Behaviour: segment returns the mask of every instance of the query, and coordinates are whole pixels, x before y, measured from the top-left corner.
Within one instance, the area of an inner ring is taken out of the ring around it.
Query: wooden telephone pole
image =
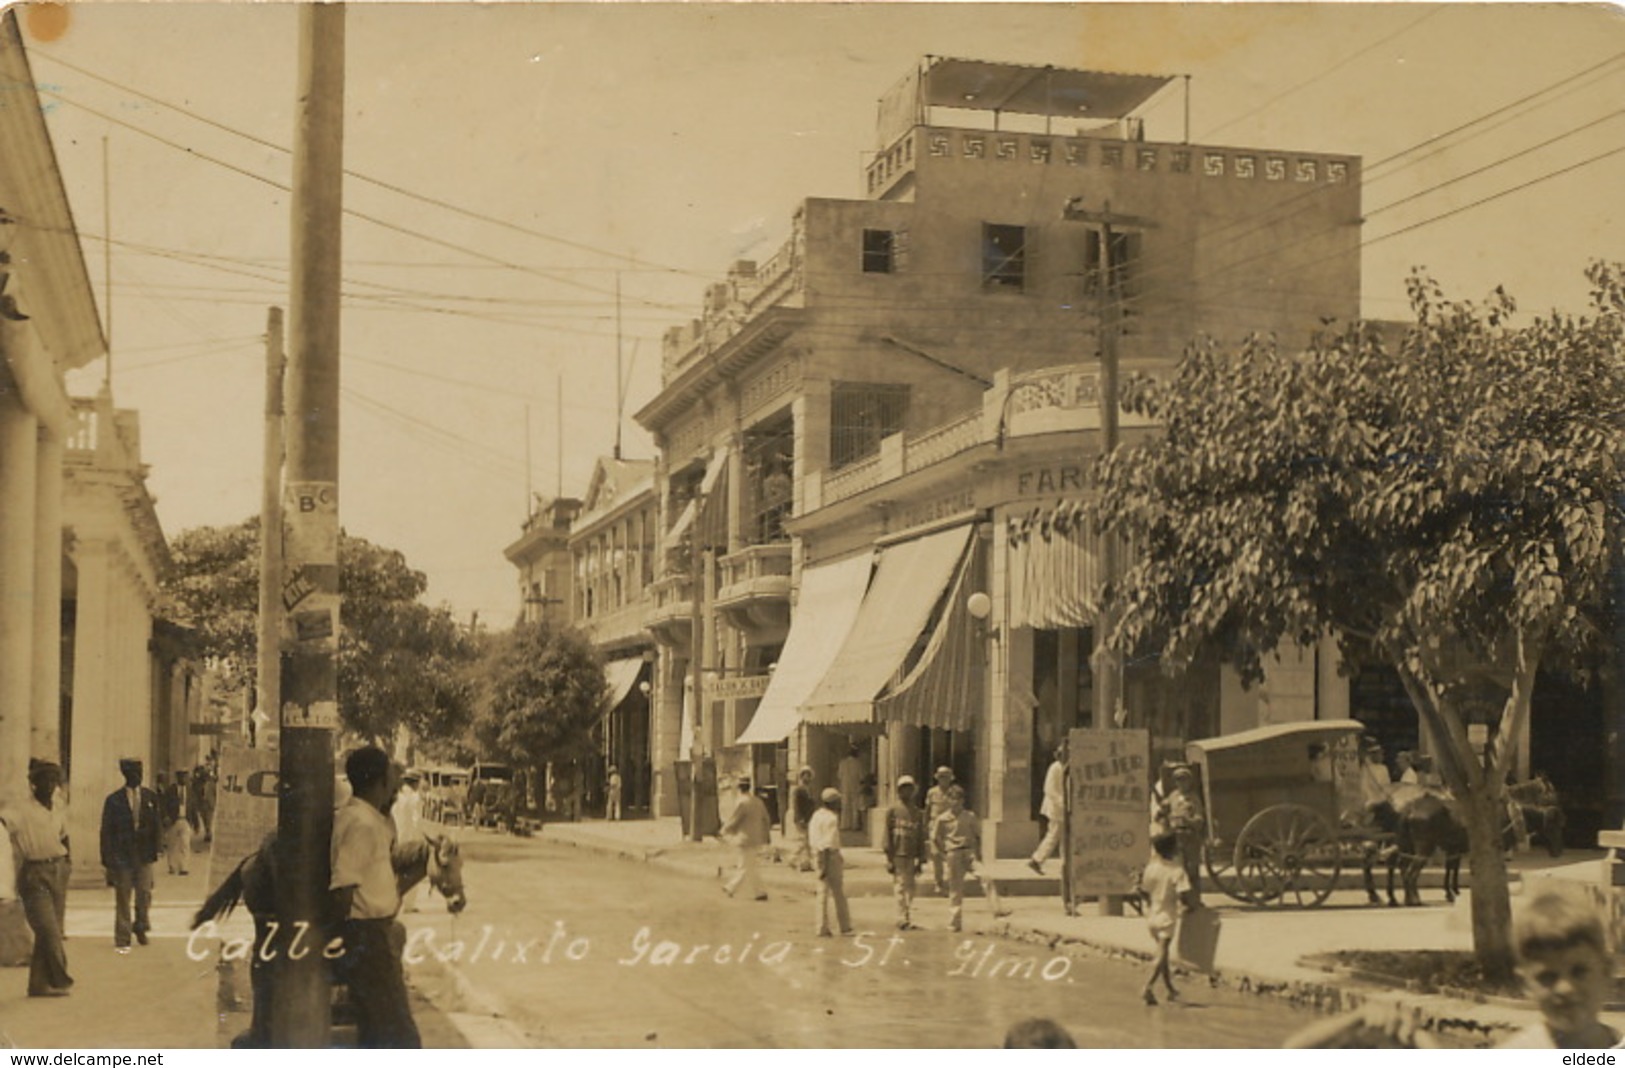
[[[338,515],[340,290],[345,7],[337,3],[312,3],[299,7],[299,59],[296,132],[293,161],[286,509],[282,598],[287,613],[282,642],[282,722],[278,826],[278,918],[288,939],[306,930],[303,956],[290,942],[274,958],[271,1023],[273,1044],[280,1048],[326,1048],[330,1042],[330,992],[318,934],[328,892],[334,785],[334,737],[338,722],[336,663],[339,621]]]

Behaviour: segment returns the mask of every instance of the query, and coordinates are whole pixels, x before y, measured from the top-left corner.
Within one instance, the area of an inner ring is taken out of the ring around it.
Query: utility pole
[[[345,8],[340,2],[300,5],[296,125],[293,155],[288,438],[283,604],[288,614],[283,637],[282,723],[277,854],[279,876],[277,914],[286,937],[319,930],[327,896],[334,782],[334,736],[338,723],[336,665],[339,619],[338,503],[340,287],[341,262]],[[271,1025],[272,1045],[281,1048],[326,1048],[330,1042],[330,997],[325,960],[307,933],[302,957],[290,941],[274,956]]]
[[[282,475],[284,456],[283,431],[283,383],[285,362],[282,308],[272,306],[268,313],[266,356],[265,411],[257,651],[257,709],[255,734],[257,746],[264,748],[267,734],[280,728],[280,660],[282,560]]]

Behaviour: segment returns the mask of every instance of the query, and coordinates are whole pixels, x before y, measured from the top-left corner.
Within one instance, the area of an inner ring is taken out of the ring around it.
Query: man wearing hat
[[[1045,829],[1041,842],[1029,860],[1028,866],[1041,877],[1044,873],[1042,864],[1052,855],[1060,845],[1065,805],[1065,772],[1067,756],[1066,742],[1064,740],[1054,748],[1053,759],[1046,772],[1040,816],[1045,823]]]
[[[954,784],[954,774],[951,768],[945,765],[937,768],[934,775],[935,783],[926,794],[926,818],[928,827],[934,827],[938,819],[951,808],[948,791]],[[936,849],[932,837],[928,835],[928,844],[931,853],[935,886],[938,895],[946,895],[948,891],[945,869],[945,859]]]
[[[153,885],[153,868],[159,856],[162,817],[159,799],[153,791],[142,786],[143,764],[139,759],[125,758],[118,763],[125,780],[125,786],[109,794],[104,802],[100,832],[100,851],[107,884],[115,889],[115,945],[120,953],[129,953],[132,935],[143,946],[148,944],[149,914]]]
[[[1200,869],[1206,822],[1201,803],[1196,794],[1194,773],[1189,765],[1181,763],[1170,767],[1171,790],[1158,801],[1154,816],[1154,825],[1159,824],[1175,836],[1180,857],[1189,885],[1193,907],[1200,905]]]
[[[841,793],[832,787],[822,790],[822,805],[809,821],[808,836],[818,878],[817,906],[818,912],[817,934],[821,937],[831,937],[828,919],[828,904],[833,900],[841,934],[846,935],[853,933],[848,905],[844,892],[844,864],[840,844],[839,815],[842,803]]]
[[[11,821],[11,834],[22,863],[17,875],[17,888],[34,941],[27,993],[31,997],[65,997],[74,981],[68,974],[63,938],[63,923],[69,874],[68,835],[65,812],[56,797],[62,776],[60,767],[53,762],[31,761],[28,773],[31,796]],[[0,849],[11,846],[0,836]]]
[[[795,845],[791,863],[799,871],[813,871],[813,866],[808,835],[810,822],[818,806],[812,792],[813,768],[804,765],[799,771],[796,784],[792,787],[790,801],[791,837]]]
[[[771,820],[764,802],[752,792],[750,779],[741,778],[738,783],[738,801],[729,817],[720,828],[719,836],[733,845],[737,852],[736,870],[723,886],[724,892],[732,897],[742,884],[753,900],[765,901],[768,897],[760,878],[757,862],[760,849],[769,844]]]
[[[904,775],[896,783],[896,801],[887,811],[884,849],[887,857],[887,871],[892,874],[898,910],[897,929],[902,930],[912,929],[911,908],[916,888],[916,877],[922,866],[926,838],[923,814],[914,803],[916,784],[912,776]]]

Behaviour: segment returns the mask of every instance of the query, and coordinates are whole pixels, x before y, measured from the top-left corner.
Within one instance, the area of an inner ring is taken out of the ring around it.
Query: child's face
[[[1609,960],[1588,942],[1532,955],[1519,964],[1518,970],[1528,994],[1537,1004],[1549,1028],[1558,1032],[1580,1032],[1590,1027],[1596,1020],[1604,1005],[1611,981]]]

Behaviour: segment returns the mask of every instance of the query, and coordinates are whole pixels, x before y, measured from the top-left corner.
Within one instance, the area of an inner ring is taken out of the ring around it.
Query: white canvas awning
[[[727,466],[730,450],[726,447],[717,449],[709,459],[696,496],[688,501],[665,536],[663,546],[669,550],[677,546],[695,525],[699,508],[703,503],[707,514],[721,516],[727,514],[714,499]],[[703,531],[709,535],[714,535],[716,531]],[[703,528],[703,517],[699,517]]]
[[[851,629],[823,679],[801,710],[806,722],[829,724],[876,722],[876,700],[905,669],[905,664],[965,557],[973,527],[967,524],[883,549],[876,574]]]
[[[609,688],[608,709],[615,709],[625,700],[636,684],[644,666],[644,660],[640,657],[610,660],[605,666],[605,675]]]
[[[866,552],[839,561],[804,568],[790,630],[769,685],[749,725],[740,735],[736,744],[775,743],[784,739],[800,723],[800,706],[823,678],[850,631],[870,581],[874,554]]]

